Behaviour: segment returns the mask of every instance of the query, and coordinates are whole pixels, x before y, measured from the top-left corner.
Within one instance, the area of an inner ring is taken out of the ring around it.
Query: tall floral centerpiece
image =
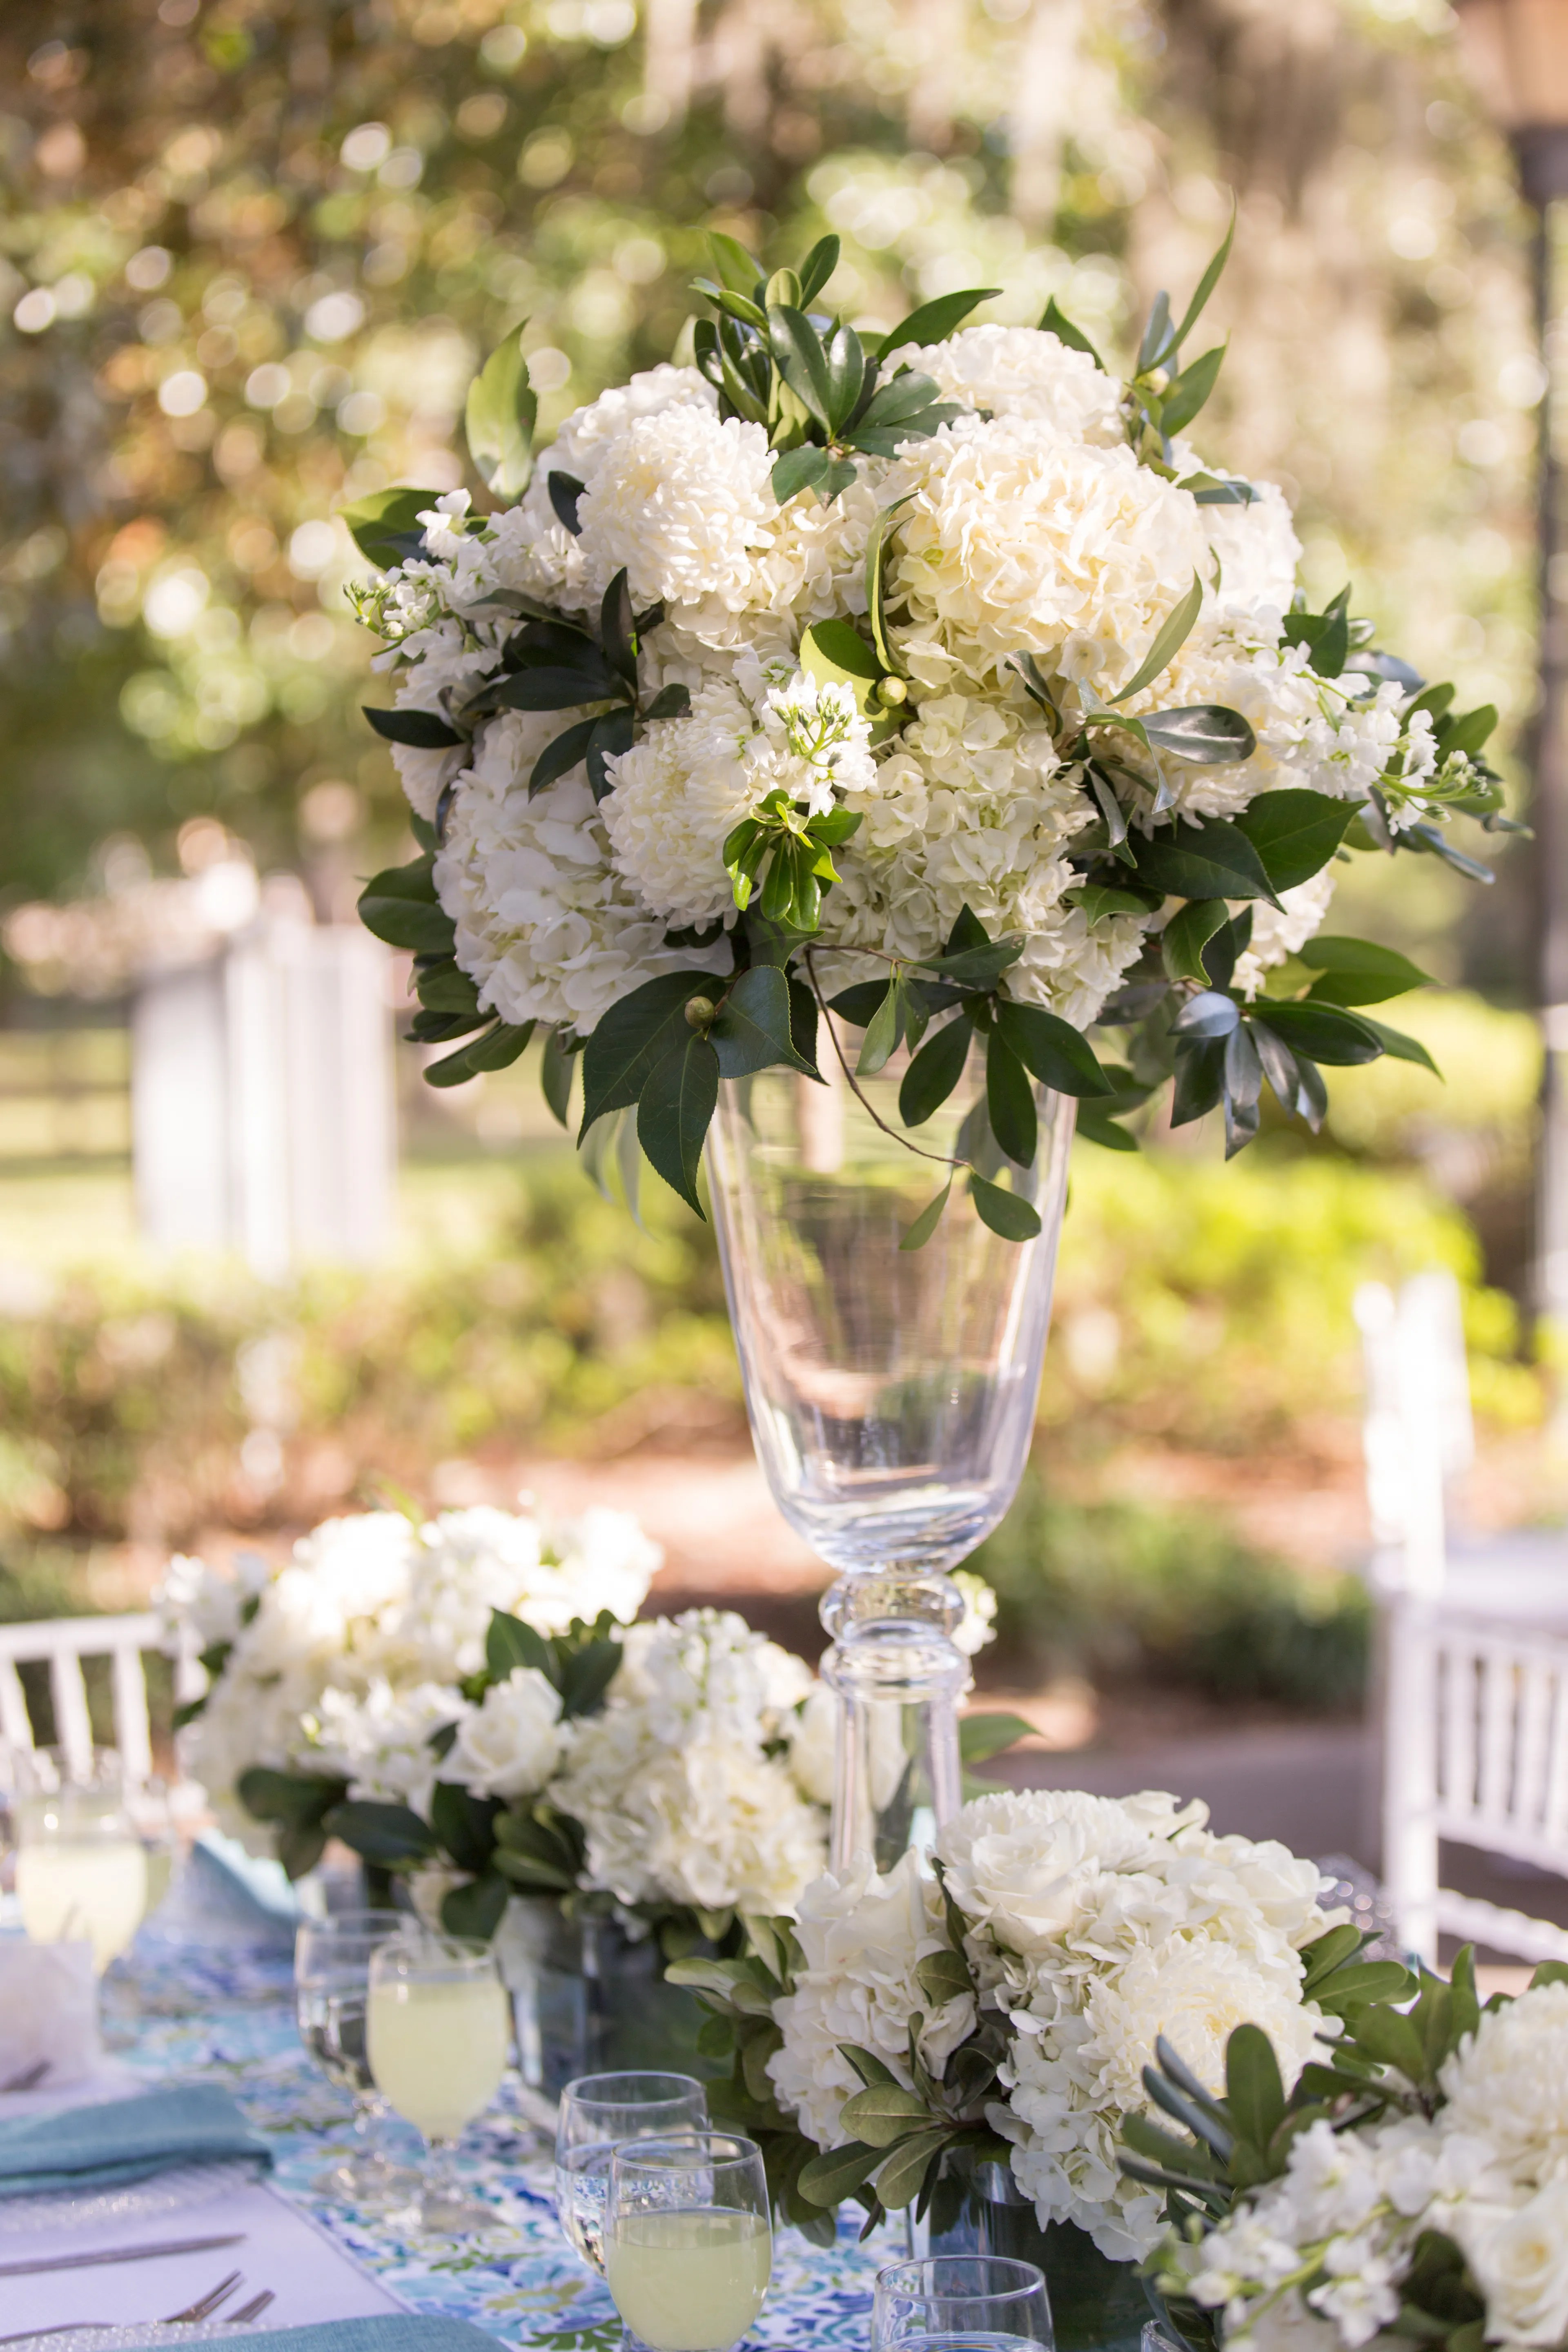
[[[538,1032],[545,1097],[566,1121],[580,1072],[580,1139],[595,1159],[647,1160],[700,1213],[703,1148],[757,1445],[780,1507],[839,1573],[825,1607],[843,1717],[834,1851],[888,1858],[958,1802],[952,1705],[964,1679],[950,1570],[1006,1509],[1029,1442],[1072,1126],[1108,1149],[1136,1148],[1124,1118],[1170,1080],[1176,1124],[1219,1111],[1231,1151],[1258,1132],[1266,1087],[1284,1117],[1321,1120],[1324,1066],[1425,1052],[1366,1011],[1424,977],[1392,950],[1322,931],[1340,858],[1417,853],[1484,873],[1449,837],[1456,816],[1507,824],[1481,748],[1494,721],[1373,646],[1345,591],[1314,612],[1295,588],[1299,545],[1280,491],[1210,469],[1184,437],[1215,384],[1223,348],[1188,354],[1226,248],[1179,319],[1159,296],[1124,380],[1052,304],[1037,328],[973,322],[995,289],[948,294],[875,333],[832,309],[837,238],[773,273],[721,236],[686,363],[657,367],[570,415],[536,466],[525,362],[515,337],[481,371],[468,401],[468,449],[493,503],[397,488],[350,510],[359,546],[383,571],[357,597],[395,685],[392,707],[369,711],[405,782],[421,854],[367,886],[363,919],[415,956],[416,1039],[450,1047],[426,1073],[438,1086],[515,1061]]]

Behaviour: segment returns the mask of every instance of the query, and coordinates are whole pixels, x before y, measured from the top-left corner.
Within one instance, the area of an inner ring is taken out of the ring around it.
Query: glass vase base
[[[422,2184],[419,2173],[375,2157],[344,2158],[312,2179],[312,2190],[336,2202],[349,2204],[379,2215],[409,2209],[419,2198]]]

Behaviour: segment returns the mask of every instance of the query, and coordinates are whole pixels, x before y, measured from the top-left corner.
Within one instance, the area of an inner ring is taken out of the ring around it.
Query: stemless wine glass
[[[555,2149],[555,2177],[558,2221],[578,2253],[596,2273],[604,2273],[603,2225],[612,2153],[621,2144],[703,2130],[709,2120],[704,2085],[687,2074],[655,2071],[626,2071],[582,2076],[566,2084],[560,2097]]]
[[[322,2193],[377,2210],[407,2205],[418,2191],[418,2177],[409,2168],[394,2165],[376,2144],[374,2131],[385,2107],[371,2072],[366,2042],[370,1963],[374,1951],[409,1924],[406,1916],[389,1909],[361,1909],[304,1921],[297,1931],[295,1955],[296,2017],[302,2043],[330,2081],[353,2097],[354,2149],[312,2184]]]
[[[1037,2347],[1054,2347],[1054,2334],[1045,2279],[1037,2265],[1000,2256],[965,2254],[902,2261],[881,2269],[876,2279],[871,2339],[872,2352],[1037,2352]]]
[[[605,2215],[605,2277],[633,2352],[733,2352],[763,2307],[771,2274],[770,2203],[761,2151],[750,2138],[704,2131],[624,2144],[613,2153]]]
[[[148,1906],[148,1855],[128,1811],[119,1757],[111,1750],[94,1749],[87,1770],[72,1778],[63,1760],[44,1750],[26,1757],[12,1813],[16,1851],[15,1884],[25,1931],[33,1941],[90,1940],[95,1970],[100,1975],[131,1945]]]
[[[421,2133],[430,2149],[424,2187],[411,2217],[417,2230],[458,2235],[487,2227],[494,2221],[493,2209],[461,2193],[453,2156],[462,2128],[487,2106],[500,2085],[508,2054],[509,2027],[506,1996],[491,1948],[478,1941],[426,1932],[402,1934],[375,1948],[370,1958],[366,2048],[373,2079],[392,2107]]]

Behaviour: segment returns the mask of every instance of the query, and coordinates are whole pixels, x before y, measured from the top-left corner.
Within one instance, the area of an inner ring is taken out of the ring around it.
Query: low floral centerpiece
[[[1480,2352],[1484,2344],[1552,2348],[1568,2345],[1568,1965],[1546,1962],[1520,1996],[1478,2000],[1471,1951],[1458,1954],[1447,1983],[1426,1972],[1346,2005],[1343,2037],[1300,2072],[1280,2064],[1270,2034],[1250,2026],[1232,2035],[1219,2097],[1212,2075],[1196,2081],[1173,2037],[1149,2083],[1174,2131],[1145,2124],[1137,2137],[1139,2169],[1163,2185],[1174,2227],[1150,2264],[1173,2326],[1199,2352],[1221,2342],[1258,2352],[1360,2352],[1363,2347],[1423,2344],[1452,2352]]]
[[[1163,2037],[1182,2050],[1206,2095],[1223,2091],[1227,2038],[1243,2022],[1266,2031],[1291,2083],[1336,2033],[1344,2002],[1368,1990],[1367,1975],[1345,1965],[1362,1941],[1321,1909],[1319,1868],[1277,1845],[1209,1832],[1205,1807],[1154,1791],[1121,1801],[1037,1790],[973,1799],[938,1834],[931,1875],[910,1854],[889,1874],[826,1875],[804,1894],[795,1921],[751,1922],[752,1952],[735,1960],[686,1959],[673,1971],[711,2011],[707,2046],[734,2052],[732,2079],[713,2095],[728,2117],[763,2139],[781,2210],[809,2229],[850,2197],[875,2221],[910,2207],[940,2242],[976,2243],[1043,2260],[1052,2284],[1058,2344],[1070,2347],[1133,2338],[1149,2312],[1137,2266],[1161,2244],[1168,2226],[1163,2188],[1127,2170],[1124,2137],[1154,2105],[1143,2076]]]
[[[984,1056],[985,1091],[953,1150],[928,1153],[996,1231],[1023,1241],[1040,1228],[1015,1178],[1036,1156],[1036,1083],[1079,1097],[1079,1131],[1131,1149],[1121,1118],[1173,1075],[1177,1124],[1222,1106],[1229,1150],[1258,1133],[1263,1089],[1315,1126],[1327,1103],[1321,1066],[1425,1052],[1365,1011],[1424,978],[1390,949],[1322,932],[1339,863],[1355,853],[1432,855],[1486,877],[1450,837],[1457,815],[1507,825],[1482,747],[1496,719],[1375,647],[1346,590],[1314,612],[1296,585],[1300,550],[1280,490],[1212,468],[1185,437],[1216,382],[1224,347],[1187,352],[1230,240],[1179,319],[1161,294],[1124,377],[1052,303],[1037,327],[973,322],[996,289],[947,293],[884,330],[850,322],[832,299],[838,239],[775,271],[720,235],[686,363],[658,366],[570,414],[536,466],[533,397],[515,336],[484,368],[468,395],[468,450],[494,503],[398,487],[348,509],[350,528],[382,574],[355,592],[395,691],[369,719],[389,742],[410,802],[420,855],[372,880],[360,904],[371,929],[415,954],[416,1039],[453,1047],[426,1072],[439,1086],[513,1062],[539,1033],[545,1095],[564,1121],[579,1055],[584,1138],[628,1121],[650,1162],[690,1202],[721,1083],[778,1066],[816,1077],[831,1054],[851,1087],[905,1054],[899,1111],[909,1145],[960,1085],[972,1046]]]

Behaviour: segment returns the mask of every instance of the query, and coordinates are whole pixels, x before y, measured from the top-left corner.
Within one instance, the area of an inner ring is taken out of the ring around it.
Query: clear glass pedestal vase
[[[902,1054],[876,1077],[849,1079],[855,1045],[824,1035],[819,1057],[826,1085],[774,1070],[725,1085],[708,1144],[711,1203],[756,1449],[781,1513],[838,1573],[821,1611],[835,1646],[823,1672],[840,1699],[831,1863],[840,1872],[863,1858],[886,1870],[910,1844],[923,1845],[961,1799],[955,1709],[969,1680],[968,1661],[952,1640],[963,1603],[949,1572],[990,1532],[1010,1505],[1027,1456],[1047,1332],[1073,1121],[1071,1099],[1037,1090],[1038,1150],[1029,1170],[1010,1169],[1010,1186],[1038,1210],[1040,1234],[1023,1244],[1004,1239],[981,1221],[957,1160],[1002,1176],[983,1116],[984,1057],[976,1049],[950,1100],[912,1134],[899,1117]],[[953,1175],[947,1209],[921,1248],[901,1247],[921,1211]]]
[[[1040,2225],[1031,2201],[1022,2194],[1008,2166],[994,2163],[973,2166],[945,2156],[925,2225],[916,2225],[917,2251],[921,2253],[991,2253],[1033,2262],[1045,2273],[1051,2307],[1056,2352],[1139,2352],[1142,2326],[1157,2315],[1134,2263],[1115,2262],[1100,2252],[1087,2232],[1066,2221]]]

